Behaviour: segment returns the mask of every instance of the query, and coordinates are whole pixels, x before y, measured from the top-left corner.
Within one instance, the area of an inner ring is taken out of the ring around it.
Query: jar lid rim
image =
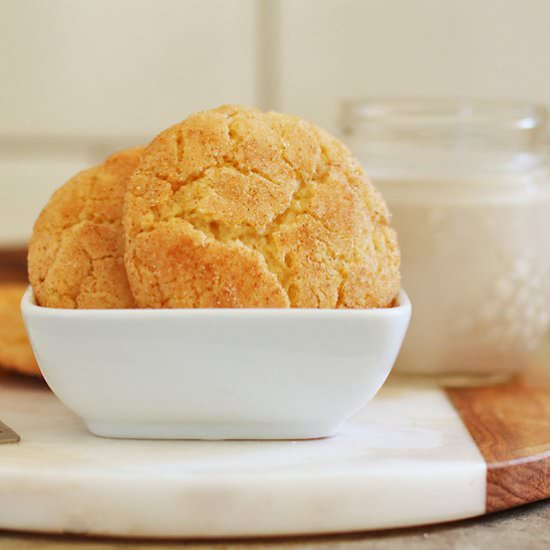
[[[424,97],[410,97],[370,98],[361,98],[343,100],[341,111],[343,127],[347,128],[362,123],[376,123],[400,125],[439,126],[498,126],[521,130],[530,130],[545,126],[549,113],[543,104],[528,101],[503,99]]]

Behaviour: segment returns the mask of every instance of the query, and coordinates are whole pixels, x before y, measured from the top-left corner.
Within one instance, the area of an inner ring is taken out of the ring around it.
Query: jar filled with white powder
[[[438,100],[347,101],[343,109],[343,137],[387,201],[401,245],[403,286],[408,292],[413,304],[413,315],[408,335],[396,366],[397,372],[439,378],[445,383],[458,385],[493,382],[505,379],[526,365],[543,340],[550,320],[550,182],[544,147],[546,112],[542,107],[514,102]]]

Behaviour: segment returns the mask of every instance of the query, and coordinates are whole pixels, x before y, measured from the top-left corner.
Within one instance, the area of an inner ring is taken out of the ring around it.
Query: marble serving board
[[[539,381],[532,385],[522,380],[496,387],[445,391],[433,386],[408,385],[398,381],[391,382],[333,438],[304,441],[222,442],[113,440],[90,436],[81,421],[57,400],[43,383],[0,374],[0,419],[20,435],[20,442],[0,445],[0,529],[131,537],[236,537],[330,533],[410,526],[468,518],[550,496],[550,389]]]

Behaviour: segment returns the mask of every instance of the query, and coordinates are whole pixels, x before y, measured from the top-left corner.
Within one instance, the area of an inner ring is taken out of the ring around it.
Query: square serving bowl
[[[374,396],[387,378],[399,351],[409,322],[411,306],[406,293],[401,291],[396,307],[384,309],[346,310],[280,309],[170,309],[78,310],[46,308],[37,305],[30,287],[22,299],[22,311],[35,355],[47,383],[60,400],[82,418],[92,434],[109,437],[180,439],[298,439],[323,437],[335,434],[343,423]]]

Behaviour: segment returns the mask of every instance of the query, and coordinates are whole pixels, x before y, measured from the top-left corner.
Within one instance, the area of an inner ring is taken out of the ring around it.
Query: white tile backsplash
[[[23,243],[30,234],[34,219],[52,192],[77,171],[97,162],[111,151],[125,146],[148,142],[153,135],[195,111],[227,102],[254,104],[256,100],[256,0],[2,0],[0,7],[0,246]]]
[[[338,104],[344,98],[368,96],[464,96],[518,98],[550,102],[550,1],[543,0],[282,0],[280,30],[279,108],[305,116],[332,130],[338,128]]]
[[[3,0],[0,4],[0,65],[3,75],[0,91],[0,134],[73,134],[97,137],[111,135],[148,136],[181,119],[191,112],[226,102],[255,103],[255,20],[256,14],[254,0]]]

